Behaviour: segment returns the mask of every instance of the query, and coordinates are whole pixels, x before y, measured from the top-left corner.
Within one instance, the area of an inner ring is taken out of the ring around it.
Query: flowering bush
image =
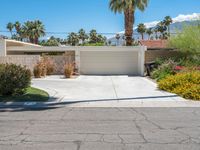
[[[190,71],[192,72],[187,72],[177,73],[179,74],[169,76],[164,79],[160,80],[158,83],[159,88],[162,90],[164,90],[170,92],[175,93],[179,95],[184,97],[184,98],[196,100],[200,100],[200,71]]]

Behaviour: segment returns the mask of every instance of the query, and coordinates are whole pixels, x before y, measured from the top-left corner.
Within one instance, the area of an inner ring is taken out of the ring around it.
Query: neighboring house
[[[167,42],[169,41],[165,40],[141,40],[140,39],[139,44],[143,46],[147,46],[147,48],[148,50],[153,49],[163,49],[167,48]]]

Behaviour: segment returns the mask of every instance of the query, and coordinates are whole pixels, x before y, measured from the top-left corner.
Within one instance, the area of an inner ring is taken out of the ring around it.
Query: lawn
[[[14,102],[24,102],[37,101],[39,102],[48,101],[49,97],[48,93],[42,90],[31,87],[29,87],[24,95],[18,96],[0,96],[0,102],[5,102],[9,101]]]

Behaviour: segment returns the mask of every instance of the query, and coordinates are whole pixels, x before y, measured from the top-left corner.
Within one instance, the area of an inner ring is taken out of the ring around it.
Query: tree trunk
[[[133,41],[132,37],[133,35],[133,31],[134,17],[134,13],[133,8],[131,8],[127,9],[124,13],[125,17],[125,32],[126,42],[126,46],[131,46]]]
[[[38,44],[38,40],[39,41],[37,37],[34,39],[34,44]]]
[[[168,27],[168,34],[170,38],[170,24]]]
[[[141,36],[142,34],[142,40],[144,40],[144,34],[142,32]]]
[[[30,37],[29,38],[30,43],[34,43],[34,39]]]

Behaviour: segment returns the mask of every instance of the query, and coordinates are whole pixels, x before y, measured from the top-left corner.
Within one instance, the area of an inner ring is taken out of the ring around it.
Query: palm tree
[[[158,26],[156,26],[153,31],[155,34],[156,41],[158,38],[158,34],[159,30],[158,32]]]
[[[146,33],[147,33],[149,37],[148,38],[150,41],[150,38],[153,33],[152,28],[148,28],[146,31]]]
[[[14,27],[13,23],[9,22],[7,25],[7,28],[11,34],[11,38],[13,36],[12,32]]]
[[[14,25],[16,32],[19,34],[21,27],[21,23],[18,21],[16,21]]]
[[[143,41],[144,39],[144,34],[146,31],[146,26],[142,23],[140,23],[137,28],[137,32],[141,34],[142,38]]]
[[[164,39],[165,37],[165,33],[167,30],[167,28],[163,21],[162,21],[157,24],[157,28],[158,32],[162,33],[161,34],[161,39]]]
[[[165,25],[166,27],[167,25],[168,30],[168,34],[170,38],[170,25],[173,21],[171,17],[170,16],[166,16],[163,22]]]
[[[116,34],[115,39],[116,37],[117,43],[118,47],[120,45],[119,42],[120,38],[120,34]]]
[[[91,30],[89,35],[90,37],[90,41],[88,42],[92,43],[96,43],[98,39],[98,35],[96,30],[92,29],[94,30]]]
[[[69,34],[67,40],[68,44],[73,45],[71,46],[76,46],[77,45],[79,41],[79,36],[75,33],[73,32]]]
[[[33,28],[35,37],[34,42],[36,44],[38,44],[39,38],[43,36],[45,36],[45,28],[43,24],[40,20],[37,20],[33,22],[34,24],[34,28],[35,26],[34,30]]]
[[[80,29],[78,33],[79,38],[81,41],[83,45],[85,43],[85,39],[86,41],[88,39],[88,35],[86,33],[84,29]]]
[[[22,26],[23,35],[28,38],[31,43],[38,44],[39,40],[40,37],[45,36],[45,30],[44,26],[42,22],[38,20],[34,21],[29,21],[25,22],[23,28]]]
[[[136,9],[138,9],[142,11],[144,11],[147,6],[148,2],[148,0],[110,0],[110,9],[116,13],[124,13],[125,26],[125,30],[126,44],[127,46],[131,46],[132,45],[133,37],[132,39],[133,33],[133,27],[135,20],[135,16],[134,16]]]

